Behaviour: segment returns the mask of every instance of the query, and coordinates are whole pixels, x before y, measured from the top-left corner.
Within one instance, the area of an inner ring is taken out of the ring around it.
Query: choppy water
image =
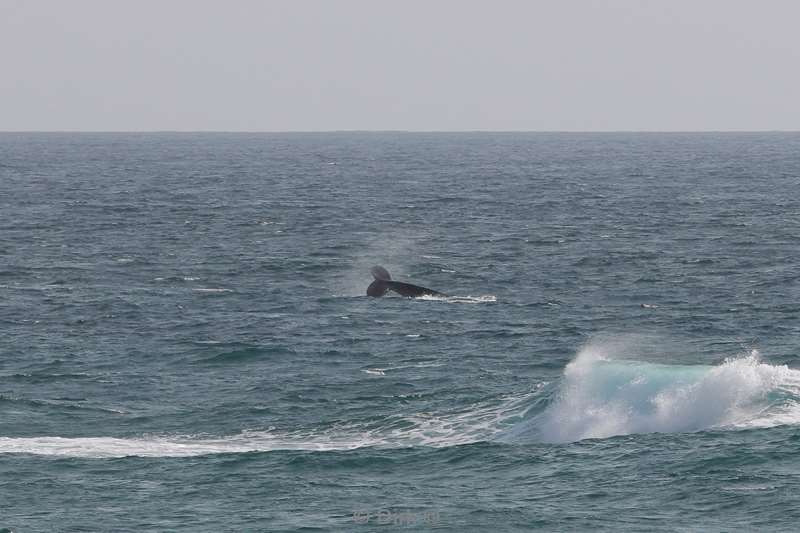
[[[518,531],[523,530],[794,531],[800,516],[800,364],[797,353],[800,312],[800,134],[356,134],[0,134],[0,528],[22,531]],[[384,265],[395,277],[444,291],[450,298],[364,297],[375,264]]]

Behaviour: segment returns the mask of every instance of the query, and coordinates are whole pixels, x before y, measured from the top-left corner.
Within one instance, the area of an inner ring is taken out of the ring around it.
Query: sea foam
[[[285,451],[309,451],[322,452],[343,451],[365,448],[447,447],[493,440],[507,420],[517,417],[524,411],[528,394],[510,396],[446,413],[419,412],[303,430],[284,431],[273,428],[262,430],[246,430],[234,435],[215,437],[184,435],[155,435],[121,438],[108,436],[80,437],[43,436],[39,437],[0,437],[0,454],[25,454],[100,459],[132,456],[147,457],[185,457],[220,454]]]
[[[541,440],[549,442],[567,442],[590,438],[604,438],[617,435],[658,432],[688,432],[714,428],[766,427],[775,425],[800,423],[800,371],[791,369],[784,365],[771,365],[761,361],[756,350],[745,356],[728,359],[718,365],[676,365],[616,359],[600,346],[587,346],[565,369],[562,380],[550,405],[543,412],[524,423],[536,425],[533,432]]]

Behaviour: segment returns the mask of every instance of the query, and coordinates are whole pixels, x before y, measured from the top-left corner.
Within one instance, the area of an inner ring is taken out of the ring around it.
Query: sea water
[[[795,531],[800,517],[800,134],[448,134],[380,133],[271,134],[30,134],[0,133],[0,526],[16,532],[95,531],[661,531]],[[366,297],[373,265],[383,265],[396,279],[431,287],[450,297]]]

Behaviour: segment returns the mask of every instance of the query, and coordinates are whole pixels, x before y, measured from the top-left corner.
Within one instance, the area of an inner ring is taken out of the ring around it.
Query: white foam
[[[70,438],[52,437],[7,438],[3,436],[0,440],[0,453],[21,453],[39,455],[61,456],[91,458],[108,458],[134,456],[147,457],[182,457],[224,453],[242,453],[262,450],[269,445],[264,442],[250,442],[243,438],[208,440],[193,439],[143,438],[128,439],[105,437]],[[289,447],[284,444],[283,449],[313,449],[313,445],[307,448],[301,446]],[[276,449],[282,449],[280,442],[275,442]]]
[[[760,427],[800,423],[800,371],[790,369],[784,365],[772,365],[760,362],[757,351],[747,356],[728,360],[717,366],[699,365],[671,365],[629,361],[615,361],[603,348],[587,347],[566,367],[558,396],[537,421],[541,438],[546,441],[565,442],[635,433],[664,432],[685,432],[713,428],[737,427]]]
[[[26,454],[90,458],[111,458],[132,456],[147,457],[184,457],[228,453],[267,452],[280,450],[341,451],[369,447],[400,448],[416,446],[445,447],[490,440],[502,430],[507,419],[520,415],[524,407],[526,396],[505,398],[487,404],[473,405],[461,411],[442,414],[421,412],[410,415],[400,415],[359,423],[336,425],[315,431],[280,432],[273,428],[263,431],[246,431],[236,435],[217,438],[202,438],[190,436],[158,436],[131,438],[99,437],[68,438],[55,436],[13,438],[0,436],[0,454]]]
[[[496,302],[497,300],[496,296],[492,295],[472,296],[446,296],[424,295],[414,299],[429,301],[439,301],[447,303],[457,303],[475,304]]]
[[[378,368],[362,370],[362,372],[372,374],[385,375],[386,372],[391,371],[400,370],[410,368],[425,368],[440,367],[445,365],[443,363],[429,362],[422,362],[413,364],[401,365],[383,368]]]
[[[194,288],[193,291],[203,293],[217,293],[232,292],[232,290],[231,289],[221,288]]]

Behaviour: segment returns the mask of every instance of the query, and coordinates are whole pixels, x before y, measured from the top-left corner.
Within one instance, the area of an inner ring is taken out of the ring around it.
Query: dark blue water
[[[800,360],[797,353],[800,312],[800,134],[5,134],[0,134],[0,528],[27,531],[518,531],[527,529],[637,531],[794,531],[800,516]],[[449,298],[365,297],[372,265],[384,265],[395,278],[446,292]]]

